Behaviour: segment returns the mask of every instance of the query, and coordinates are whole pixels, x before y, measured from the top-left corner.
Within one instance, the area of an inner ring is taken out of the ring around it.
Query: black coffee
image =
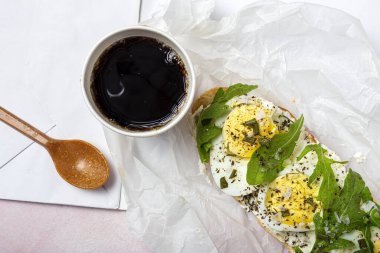
[[[146,130],[164,125],[176,114],[182,105],[186,94],[187,84],[187,74],[182,61],[174,50],[162,43],[152,38],[142,37],[137,36],[120,40],[109,47],[99,58],[93,70],[91,88],[94,99],[101,112],[109,119],[124,127],[136,130]]]

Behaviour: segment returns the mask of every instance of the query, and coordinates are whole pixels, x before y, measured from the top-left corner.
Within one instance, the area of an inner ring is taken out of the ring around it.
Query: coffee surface
[[[186,95],[187,81],[187,75],[182,61],[174,50],[160,42],[154,39],[145,37],[130,37],[119,41],[115,43],[102,53],[95,65],[92,75],[92,82],[91,86],[92,94],[96,103],[100,110],[107,118],[121,126],[136,130],[146,130],[164,125],[175,115],[180,108]]]

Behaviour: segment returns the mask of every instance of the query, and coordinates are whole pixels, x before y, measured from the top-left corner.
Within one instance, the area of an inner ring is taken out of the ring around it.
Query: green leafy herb
[[[253,136],[255,136],[259,135],[259,125],[256,119],[251,119],[251,120],[244,122],[243,125],[248,127],[252,129],[253,133]]]
[[[303,115],[298,120],[291,125],[288,132],[284,133],[277,134],[265,145],[260,146],[258,150],[253,154],[248,164],[247,171],[247,181],[250,185],[254,185],[266,183],[270,182],[277,177],[278,172],[284,169],[283,163],[286,159],[290,157],[293,152],[300,135],[304,120]]]
[[[370,212],[370,221],[376,226],[380,228],[380,211],[377,207],[373,208]]]
[[[233,169],[229,177],[229,179],[231,179],[235,177],[236,177],[237,173],[237,170],[235,169]]]
[[[255,136],[250,136],[252,137],[245,136],[247,137],[244,137],[243,141],[253,145],[254,144],[256,143],[257,139]]]
[[[211,142],[212,140],[221,134],[222,130],[219,128],[215,126],[206,126],[204,127],[198,127],[197,136],[197,146],[199,155],[202,162],[207,162],[209,161],[209,157],[211,146],[212,148]],[[197,123],[200,124],[202,123]]]
[[[349,249],[354,247],[355,245],[354,243],[348,240],[342,238],[338,238],[338,239],[334,241],[334,242],[330,244],[326,247],[324,249],[325,251],[329,251],[337,249]]]
[[[370,231],[369,228],[370,223],[369,222],[368,215],[362,210],[360,208],[363,199],[368,198],[368,192],[364,182],[359,174],[350,170],[345,180],[344,186],[337,196],[333,197],[333,201],[329,209],[323,208],[323,217],[318,213],[314,216],[314,220],[316,235],[316,241],[312,252],[318,252],[327,250],[332,242],[335,246],[333,247],[348,248],[348,243],[342,243],[340,236],[346,233],[348,233],[354,230],[361,230],[365,236],[368,248],[371,249],[372,246],[370,240],[368,240]]]
[[[259,140],[260,145],[263,146],[267,147],[267,148],[269,147],[270,139],[264,137],[260,137]]]
[[[363,202],[372,201],[373,201],[373,198],[371,193],[368,187],[365,187],[362,193]]]
[[[334,249],[348,249],[353,247],[354,243],[350,241],[340,238],[341,234],[333,235],[336,237],[331,238],[332,233],[330,233],[330,227],[326,226],[327,224],[327,219],[321,217],[320,212],[319,212],[315,214],[314,219],[316,238],[312,251],[311,250],[312,253],[327,252]]]
[[[255,85],[251,85],[238,83],[228,87],[228,88],[224,93],[224,90],[223,89],[219,89],[214,98],[214,101],[212,102],[220,102],[224,103],[237,96],[240,96],[248,93],[254,89],[255,89],[259,86]]]
[[[258,87],[255,85],[238,84],[231,85],[225,92],[221,87],[217,92],[212,103],[207,108],[202,111],[197,119],[196,124],[196,138],[198,151],[200,158],[203,163],[209,161],[210,150],[212,146],[210,142],[222,133],[222,129],[214,125],[216,120],[229,112],[229,107],[225,103],[233,97],[243,95]]]
[[[295,253],[303,253],[303,252],[299,247],[295,247],[294,249]]]
[[[218,103],[215,103],[203,110],[200,116],[200,120],[202,121],[202,125],[206,125],[210,123],[212,122],[210,121],[204,121],[206,120],[210,120],[218,118],[224,115],[229,109],[227,105]]]
[[[339,192],[339,188],[337,182],[336,182],[334,173],[331,167],[332,164],[337,163],[345,163],[347,162],[335,161],[326,156],[327,151],[319,144],[315,144],[306,146],[297,159],[300,160],[308,153],[311,151],[315,151],[318,157],[318,161],[314,170],[312,174],[309,178],[309,186],[313,182],[319,177],[324,177],[319,191],[318,198],[322,203],[323,208],[328,209],[333,202],[334,198]]]
[[[374,247],[373,243],[371,239],[371,235],[370,224],[369,224],[361,230],[364,236],[364,238],[359,240],[358,242],[361,250],[365,250],[369,253],[370,253],[373,251],[373,247]]]
[[[228,183],[225,178],[226,177],[222,177],[221,179],[220,177],[220,188],[223,189],[228,187]]]
[[[361,249],[353,252],[354,253],[375,253],[371,251],[370,251],[367,249]]]
[[[346,233],[351,231],[365,226],[366,224],[364,221],[366,217],[366,213],[360,209],[364,189],[366,188],[363,180],[359,174],[355,172],[350,169],[350,170],[345,180],[344,186],[340,193],[338,198],[335,199],[333,204],[331,207],[332,212],[335,212],[336,214],[332,220],[334,225],[330,229],[336,233]],[[339,220],[335,218],[339,216]]]

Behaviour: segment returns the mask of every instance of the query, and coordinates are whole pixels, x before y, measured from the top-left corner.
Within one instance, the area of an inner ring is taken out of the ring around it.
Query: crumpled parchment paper
[[[293,112],[297,117],[304,113],[306,126],[326,145],[337,152],[344,159],[350,161],[349,166],[360,172],[372,191],[376,199],[380,201],[380,138],[378,133],[380,129],[380,97],[379,60],[368,42],[359,21],[343,12],[321,6],[301,3],[287,4],[276,1],[265,1],[248,6],[235,15],[216,21],[209,19],[215,5],[213,1],[188,1],[174,0],[162,5],[162,10],[144,24],[170,32],[188,52],[193,62],[197,76],[197,95],[216,85],[228,85],[238,82],[259,84],[259,89],[255,93]],[[222,193],[207,176],[200,172],[195,142],[192,136],[191,120],[188,116],[173,129],[159,136],[144,139],[123,137],[106,130],[107,141],[124,183],[128,207],[127,214],[130,230],[134,232],[155,252],[286,252],[285,248],[259,226],[252,214],[247,214],[233,198]],[[367,158],[364,163],[357,163],[352,156],[361,151]]]

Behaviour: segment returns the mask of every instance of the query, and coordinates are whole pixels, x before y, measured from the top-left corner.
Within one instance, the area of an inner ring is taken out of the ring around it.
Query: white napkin
[[[113,31],[138,22],[139,8],[139,0],[117,0],[100,2],[86,1],[34,1],[3,1],[0,11],[0,105],[4,107],[54,138],[65,139],[83,139],[95,145],[111,160],[101,126],[91,114],[84,103],[80,86],[80,79],[85,59],[95,44],[103,37]],[[104,187],[94,191],[80,190],[68,184],[59,177],[48,154],[44,149],[4,124],[0,122],[0,198],[7,199],[116,209],[120,207],[121,185],[117,172],[113,169],[110,180]]]
[[[214,1],[189,1],[173,0],[161,5],[161,11],[145,23],[170,32],[188,52],[194,64],[197,75],[197,95],[216,85],[227,85],[238,82],[259,84],[258,94],[293,112],[298,116],[302,113],[305,117],[305,123],[322,142],[334,150],[344,159],[350,161],[349,166],[360,172],[372,191],[376,199],[380,201],[380,175],[378,171],[380,143],[378,136],[380,125],[380,62],[369,43],[360,24],[356,19],[338,10],[316,5],[298,3],[286,4],[276,1],[264,1],[246,7],[237,14],[217,21],[210,19],[214,6]],[[127,214],[129,227],[155,252],[286,252],[285,248],[259,226],[252,214],[247,214],[232,197],[222,193],[198,168],[198,157],[189,119],[184,119],[173,129],[162,135],[147,139],[117,138],[114,133],[108,131],[106,136],[116,163],[122,172],[127,198],[128,210]],[[360,165],[352,157],[358,150],[367,156],[366,162]]]

